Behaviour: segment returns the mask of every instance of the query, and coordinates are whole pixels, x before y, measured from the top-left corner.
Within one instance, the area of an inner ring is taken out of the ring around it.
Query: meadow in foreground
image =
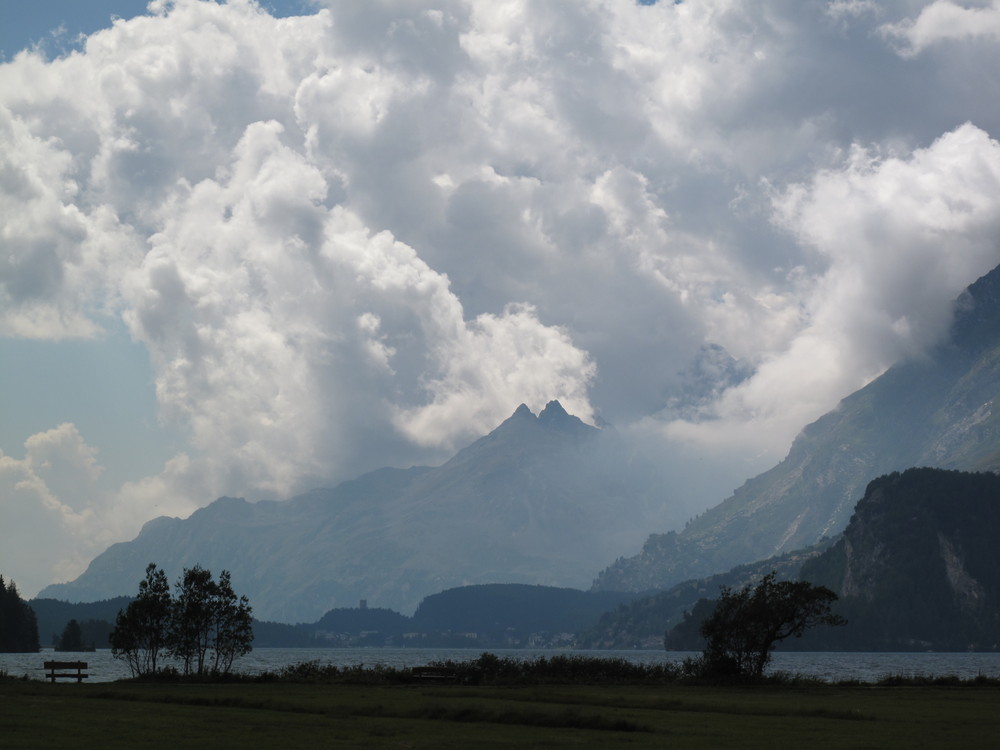
[[[240,748],[279,745],[285,748],[610,748],[838,748],[984,748],[1000,737],[1000,689],[995,682],[917,685],[911,680],[888,680],[877,685],[829,685],[790,680],[750,686],[697,685],[661,682],[605,684],[558,683],[426,684],[394,680],[324,679],[323,670],[304,669],[294,678],[215,682],[164,681],[85,684],[0,679],[0,701],[4,747],[19,748]]]

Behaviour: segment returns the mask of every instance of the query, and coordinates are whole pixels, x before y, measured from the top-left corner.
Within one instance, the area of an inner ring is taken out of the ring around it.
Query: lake
[[[850,679],[873,681],[889,675],[926,676],[954,675],[966,679],[981,675],[1000,679],[1000,653],[776,652],[769,669],[832,681]],[[234,669],[249,674],[278,670],[290,664],[312,661],[343,667],[361,664],[369,666],[411,667],[444,660],[467,661],[477,659],[482,649],[417,649],[395,648],[337,649],[259,648],[237,661]],[[44,660],[87,661],[91,682],[105,682],[130,677],[129,670],[123,661],[114,659],[108,649],[84,653],[56,652],[46,649],[39,653],[17,654],[0,654],[0,670],[12,676],[26,675],[34,679],[42,679],[44,672],[42,664]],[[520,659],[531,659],[559,654],[622,659],[638,663],[680,662],[694,653],[657,650],[587,651],[512,649],[490,649],[496,655]]]

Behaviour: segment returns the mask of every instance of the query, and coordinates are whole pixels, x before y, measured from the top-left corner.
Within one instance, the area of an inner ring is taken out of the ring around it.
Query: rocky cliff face
[[[842,537],[830,550],[802,565],[801,577],[834,589],[842,598],[837,608],[850,619],[849,631],[827,636],[848,641],[844,644],[852,648],[905,649],[994,649],[1000,646],[1000,553],[996,552],[1000,531],[1000,476],[992,473],[967,473],[923,468],[884,476],[870,483]]]
[[[810,545],[842,531],[868,482],[880,475],[918,465],[967,470],[1000,470],[1000,327],[1000,269],[996,269],[972,285],[956,302],[956,315],[949,339],[919,360],[899,364],[868,385],[842,401],[838,408],[804,429],[781,464],[748,481],[729,498],[697,518],[681,532],[650,536],[638,555],[620,560],[601,573],[594,585],[595,589],[639,591],[667,587],[681,580],[721,572],[733,566]]]
[[[589,427],[553,401],[537,417],[524,405],[495,430],[458,453],[442,467],[380,470],[332,489],[317,490],[285,502],[248,503],[241,499],[222,498],[186,519],[158,519],[149,523],[135,540],[108,548],[75,582],[47,587],[39,596],[84,601],[134,593],[147,563],[155,561],[173,578],[197,563],[214,571],[229,569],[236,590],[251,597],[257,617],[288,622],[312,621],[331,608],[355,606],[363,598],[372,606],[411,612],[424,597],[447,588],[474,583],[519,583],[586,588],[599,566],[639,545],[650,529],[677,522],[685,510],[672,508],[662,495],[663,483],[652,467],[639,465],[613,434]]]

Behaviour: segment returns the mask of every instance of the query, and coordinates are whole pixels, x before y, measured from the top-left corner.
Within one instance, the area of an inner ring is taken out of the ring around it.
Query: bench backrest
[[[72,662],[66,661],[67,662],[59,661],[46,661],[44,664],[44,669],[48,670],[65,669],[86,669],[88,665],[87,662],[76,661]]]

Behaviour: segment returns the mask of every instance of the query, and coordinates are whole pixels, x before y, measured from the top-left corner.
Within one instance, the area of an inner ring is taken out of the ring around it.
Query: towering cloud
[[[120,320],[148,352],[161,418],[184,442],[161,476],[137,477],[124,488],[86,482],[72,511],[57,489],[20,495],[14,518],[35,529],[39,513],[55,513],[67,529],[112,527],[120,537],[154,514],[189,510],[221,493],[280,496],[382,465],[435,460],[498,423],[523,401],[536,410],[553,398],[588,421],[600,416],[624,428],[639,422],[663,440],[664,456],[721,449],[727,459],[775,460],[801,426],[897,359],[914,354],[946,328],[952,296],[1000,260],[997,243],[1000,82],[976,73],[999,65],[994,3],[755,2],[501,1],[338,0],[319,4],[313,15],[277,19],[252,1],[156,0],[144,16],[116,22],[58,60],[27,50],[0,67],[0,332],[7,337],[59,340],[120,336]],[[752,377],[706,384],[697,408],[676,408],[687,372],[729,372],[692,366],[708,343],[723,346]],[[713,502],[749,469],[739,461],[709,470],[715,481],[684,501]],[[28,447],[23,458],[4,457],[9,476],[35,476]],[[129,522],[108,526],[111,509]]]

